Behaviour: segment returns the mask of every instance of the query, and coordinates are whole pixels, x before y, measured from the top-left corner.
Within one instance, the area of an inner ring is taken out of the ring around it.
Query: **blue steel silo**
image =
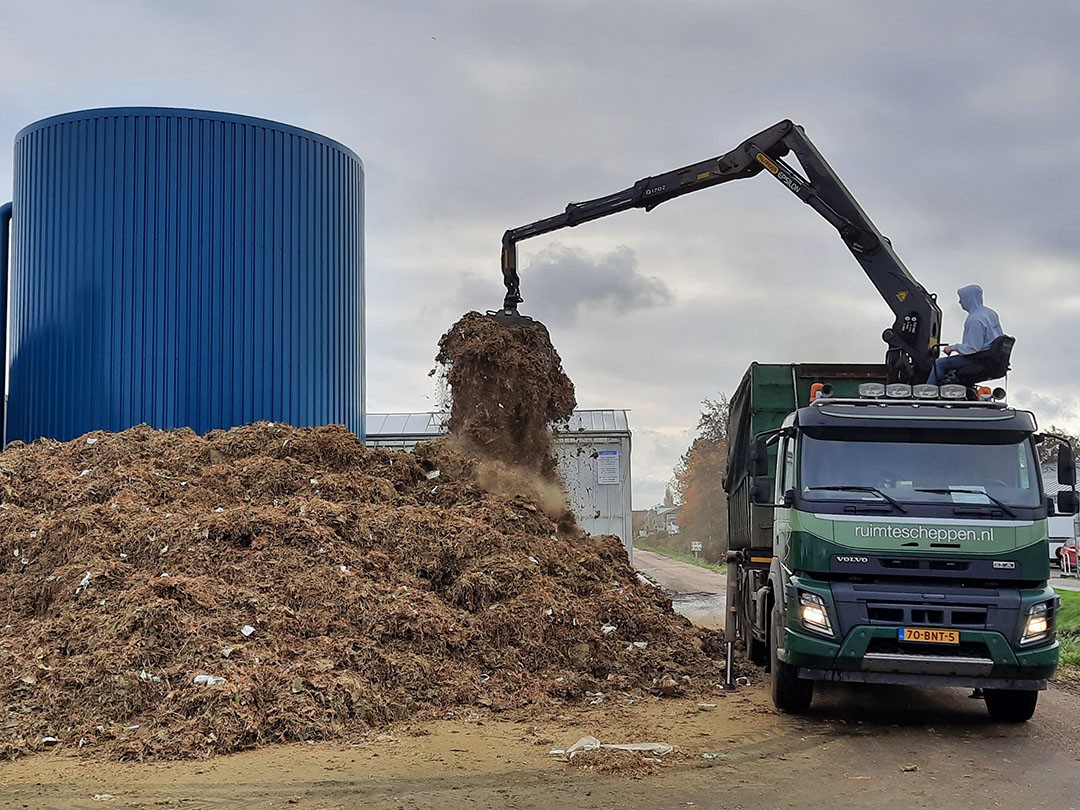
[[[46,436],[66,440],[92,429],[121,430],[142,422],[161,428],[189,426],[200,432],[265,419],[303,426],[339,423],[364,436],[363,166],[352,150],[310,131],[247,116],[169,108],[109,108],[62,114],[28,126],[16,135],[11,234],[8,441]]]

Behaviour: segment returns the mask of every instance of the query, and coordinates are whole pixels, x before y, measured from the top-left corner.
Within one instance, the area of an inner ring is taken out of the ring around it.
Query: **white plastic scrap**
[[[90,469],[85,469],[80,472],[79,476],[84,477],[90,474],[92,470]]]
[[[194,683],[198,685],[215,686],[224,685],[226,681],[225,677],[203,674],[199,674],[194,677]]]
[[[222,507],[218,507],[214,509],[215,513],[220,513],[225,511]]]
[[[528,558],[531,562],[538,565],[540,564],[537,558],[534,557],[530,555]]]
[[[46,746],[52,746],[57,744],[61,741],[59,739],[53,736],[44,736],[42,739],[42,744]]]
[[[320,481],[316,478],[310,478],[308,482],[312,485],[318,485]]]
[[[98,442],[98,438],[94,437],[88,437],[86,441],[86,444],[91,445],[95,444]]]
[[[631,651],[635,649],[646,649],[648,645],[648,641],[635,641],[630,644],[627,648],[628,651]]]
[[[674,751],[674,747],[666,743],[658,742],[618,744],[602,743],[596,738],[592,736],[587,736],[581,738],[569,748],[563,749],[550,749],[549,755],[565,756],[570,759],[580,752],[601,749],[605,749],[649,753],[659,756],[663,756]]]
[[[91,579],[91,571],[86,571],[75,590],[75,594],[77,595],[87,588],[89,583]]]
[[[641,573],[637,571],[636,577],[640,583],[651,586],[657,588],[661,587],[658,584]]]
[[[432,480],[441,476],[441,470],[433,470],[426,473],[425,476],[428,480]]]
[[[602,634],[607,635],[616,631],[617,627],[614,625],[606,624],[601,627]]]
[[[241,629],[241,633],[246,637],[251,636],[255,632],[255,628],[250,625],[244,625]]]
[[[140,673],[139,678],[145,681],[160,682],[161,678],[157,675],[154,675],[144,669]]]

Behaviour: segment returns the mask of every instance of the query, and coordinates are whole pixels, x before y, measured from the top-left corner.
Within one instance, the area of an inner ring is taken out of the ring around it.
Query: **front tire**
[[[771,613],[769,655],[770,660],[772,697],[775,707],[782,712],[792,714],[803,714],[808,710],[812,702],[814,685],[812,680],[800,678],[797,673],[797,668],[780,660],[778,656],[779,638],[783,630],[779,608],[774,604]]]
[[[1003,722],[1027,722],[1033,715],[1036,708],[1039,692],[1032,690],[994,689],[985,689],[984,693],[986,706],[989,714],[992,719]]]

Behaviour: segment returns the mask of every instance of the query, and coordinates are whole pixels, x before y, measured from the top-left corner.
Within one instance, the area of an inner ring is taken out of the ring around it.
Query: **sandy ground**
[[[134,764],[82,761],[62,751],[0,766],[0,808],[182,807],[187,808],[353,807],[456,808],[648,807],[763,808],[826,806],[833,810],[879,805],[890,808],[1080,808],[1080,748],[1077,737],[1080,697],[1057,688],[1046,694],[1034,721],[1017,726],[991,723],[980,701],[969,700],[963,690],[824,689],[811,716],[797,719],[774,714],[760,686],[715,698],[717,708],[702,712],[693,700],[656,701],[611,712],[592,709],[531,724],[494,719],[439,721],[415,737],[416,729],[395,729],[349,746],[318,744],[277,747],[196,763]],[[606,741],[666,741],[678,749],[656,773],[640,777],[596,773],[548,754],[550,747],[566,747],[587,733]]]
[[[268,748],[208,761],[151,764],[99,762],[60,750],[0,766],[0,808],[272,808],[632,808],[785,808],[826,807],[830,810],[936,808],[943,810],[986,808],[1080,810],[1080,693],[1055,686],[1042,695],[1035,719],[1019,726],[991,722],[981,701],[969,699],[967,690],[827,685],[819,689],[811,713],[802,719],[777,714],[771,707],[763,678],[734,693],[713,692],[700,707],[698,699],[651,699],[628,706],[606,704],[588,709],[551,706],[524,721],[468,711],[429,723],[396,727],[349,745],[316,743]],[[550,749],[567,747],[586,734],[608,742],[668,742],[677,749],[652,773],[605,774],[549,754]],[[673,593],[713,593],[700,575],[724,578],[689,565],[682,581],[678,570],[664,563],[658,567]]]

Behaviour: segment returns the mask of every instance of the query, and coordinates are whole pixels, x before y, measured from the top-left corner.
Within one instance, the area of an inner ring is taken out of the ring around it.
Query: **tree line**
[[[674,470],[673,487],[675,497],[680,506],[678,544],[689,549],[692,542],[702,542],[702,555],[709,561],[723,561],[727,548],[727,503],[722,484],[726,471],[731,414],[730,399],[726,393],[720,392],[716,399],[704,399],[694,438]]]

